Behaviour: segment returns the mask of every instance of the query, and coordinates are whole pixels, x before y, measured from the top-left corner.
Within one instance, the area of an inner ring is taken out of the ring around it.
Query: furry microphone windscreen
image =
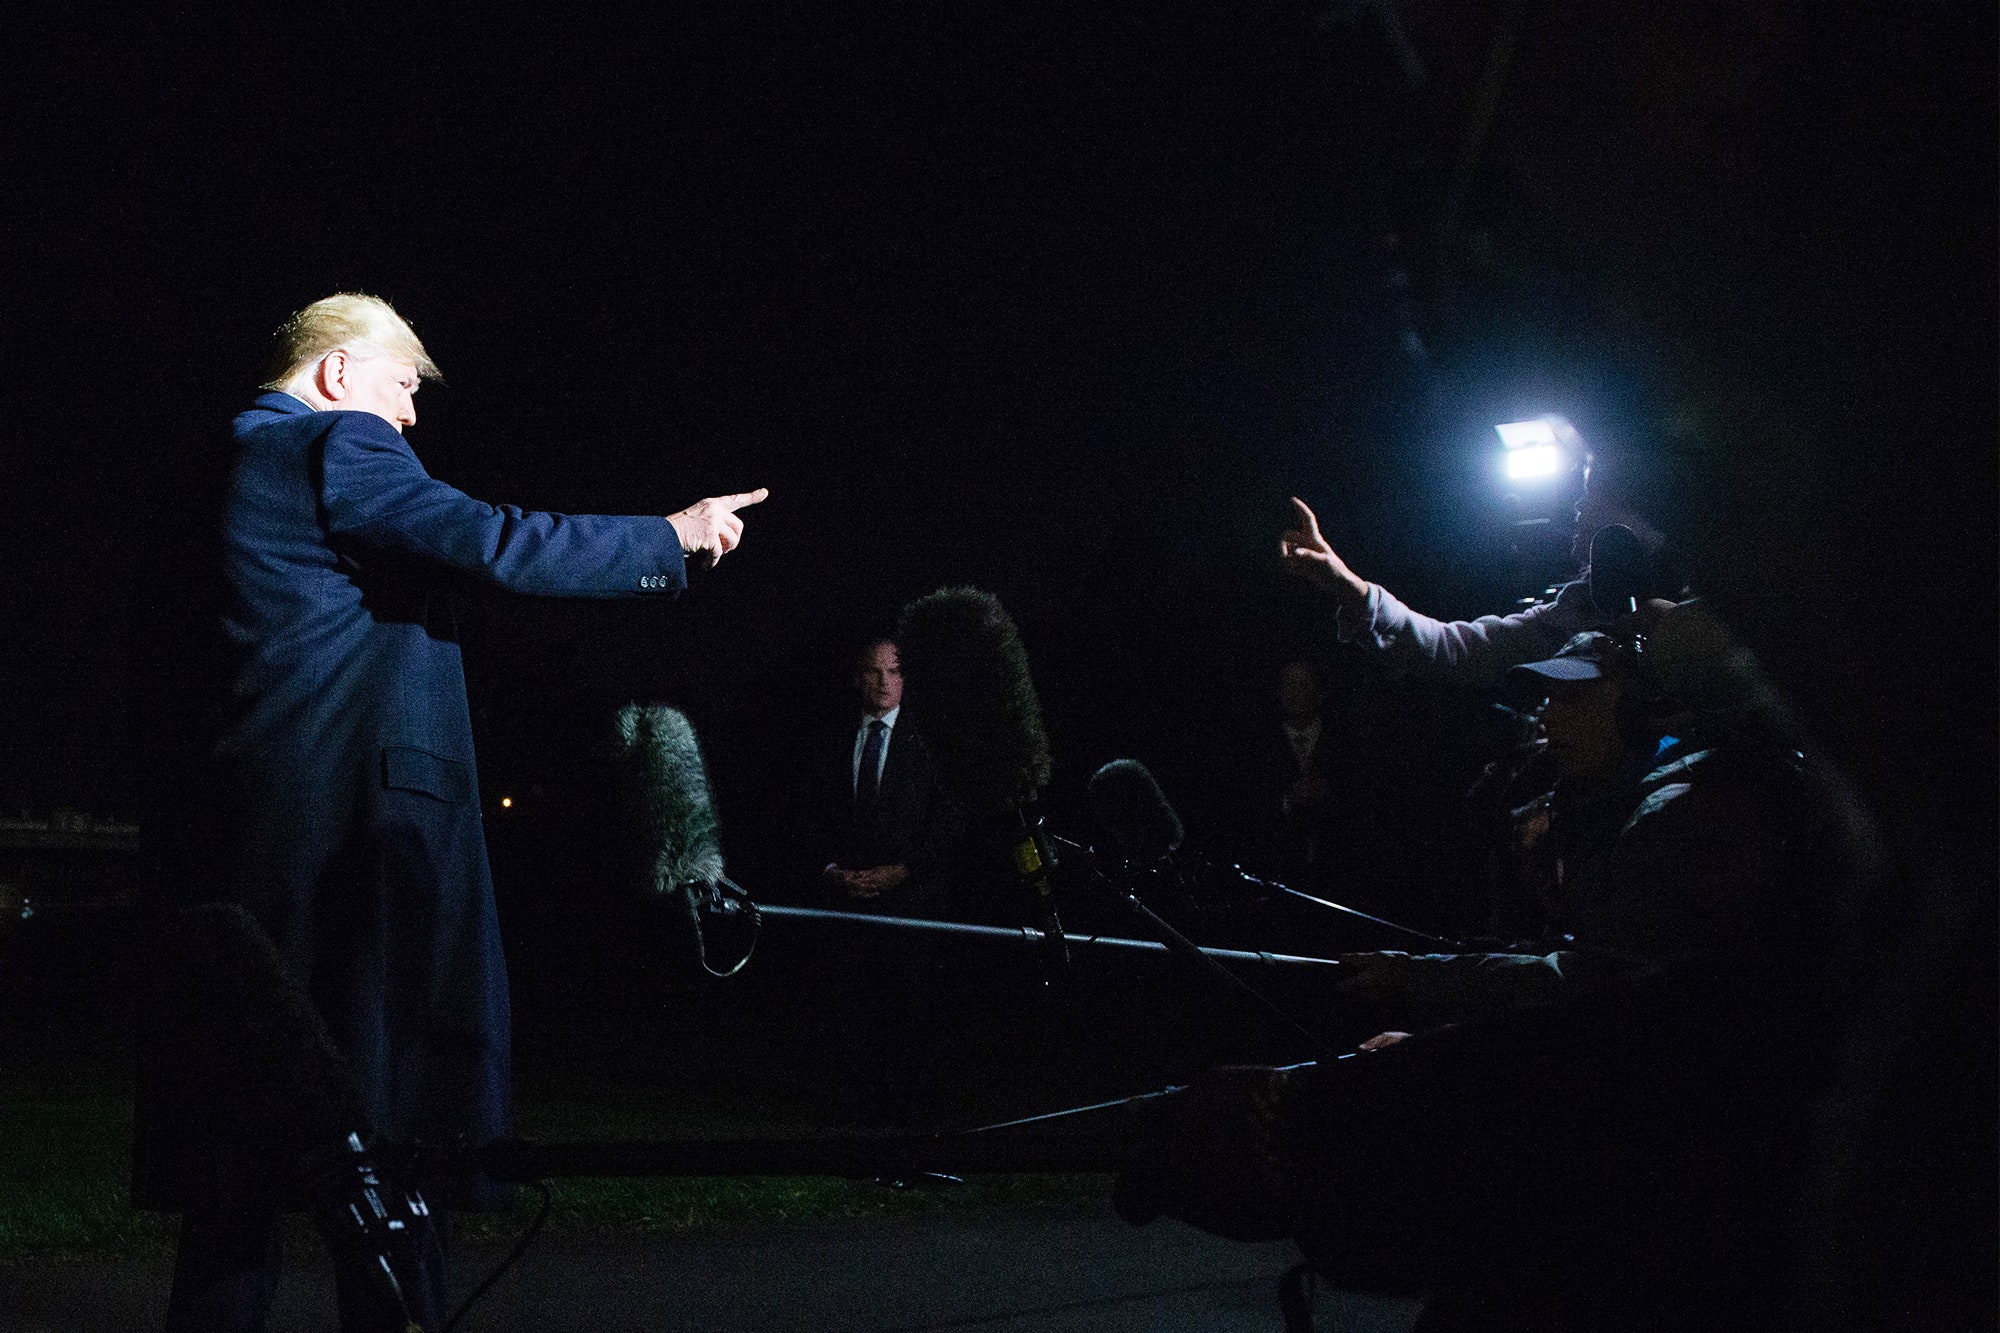
[[[971,807],[1001,811],[1031,799],[1050,777],[1051,759],[1020,633],[996,596],[971,587],[942,589],[905,606],[895,635],[904,676],[903,714],[937,756],[942,784],[955,798]]]
[[[656,893],[665,893],[688,883],[712,884],[723,878],[724,864],[718,838],[719,828],[701,752],[691,724],[683,714],[671,707],[631,704],[621,708],[616,717],[616,763],[621,787],[636,840],[641,883]]]
[[[1104,764],[1092,777],[1086,790],[1094,822],[1123,859],[1149,865],[1162,860],[1178,849],[1186,834],[1181,820],[1150,771],[1137,760],[1121,759]]]

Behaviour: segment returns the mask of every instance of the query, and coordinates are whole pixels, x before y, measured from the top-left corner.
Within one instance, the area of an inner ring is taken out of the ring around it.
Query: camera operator
[[[1593,631],[1579,635],[1552,659],[1514,667],[1507,680],[1517,702],[1540,706],[1540,724],[1558,776],[1548,801],[1544,939],[1565,944],[1549,954],[1352,955],[1347,989],[1392,1004],[1414,1006],[1435,1020],[1474,1016],[1492,1006],[1533,1005],[1649,970],[1719,967],[1726,958],[1769,955],[1797,936],[1799,917],[1777,888],[1800,841],[1804,779],[1795,762],[1736,711],[1692,711],[1662,692],[1645,666],[1647,639]],[[1668,622],[1704,616],[1696,603],[1655,613]]]
[[[1593,633],[1510,675],[1517,689],[1549,699],[1542,719],[1558,766],[1559,912],[1547,953],[1347,956],[1348,990],[1413,1028],[1453,1020],[1407,1041],[1371,1040],[1368,1054],[1304,1069],[1224,1071],[1159,1109],[1148,1148],[1120,1182],[1120,1208],[1136,1221],[1165,1212],[1242,1239],[1294,1236],[1322,1275],[1342,1286],[1432,1293],[1425,1327],[1774,1327],[1787,1295],[1772,1275],[1786,1272],[1809,1101],[1828,1075],[1826,1034],[1839,1019],[1841,955],[1821,911],[1852,872],[1833,805],[1791,754],[1765,737],[1728,651],[1693,665],[1671,653],[1649,665],[1653,643]],[[1723,644],[1696,606],[1660,617],[1667,644]]]

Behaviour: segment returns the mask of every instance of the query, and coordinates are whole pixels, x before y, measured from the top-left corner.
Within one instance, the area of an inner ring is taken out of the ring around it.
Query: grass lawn
[[[0,1260],[108,1252],[165,1253],[175,1234],[172,1218],[132,1210],[129,1203],[130,1099],[113,1093],[40,1098],[25,1089],[0,1090]],[[549,1229],[558,1233],[600,1230],[688,1233],[727,1224],[880,1215],[999,1206],[1042,1207],[1102,1198],[1109,1190],[1108,1177],[1019,1175],[976,1178],[959,1187],[896,1190],[869,1182],[823,1178],[745,1178],[567,1179],[553,1182]],[[658,1093],[614,1092],[592,1099],[522,1100],[516,1126],[522,1136],[546,1141],[681,1136],[691,1132],[684,1114]],[[540,1197],[523,1189],[510,1213],[460,1215],[460,1234],[513,1235],[529,1224]],[[736,1133],[784,1133],[782,1124],[733,1124]],[[302,1218],[294,1231],[307,1244]],[[691,1131],[715,1133],[713,1124]]]
[[[132,1210],[129,1195],[132,1107],[129,1097],[76,1095],[38,1100],[28,1092],[0,1093],[0,1260],[50,1252],[141,1251],[169,1246],[175,1231],[165,1216]]]
[[[516,1133],[541,1142],[707,1138],[787,1138],[822,1134],[842,1115],[840,1089],[853,1053],[829,1032],[860,1031],[865,1042],[885,1039],[863,1024],[881,1017],[852,1004],[853,975],[820,976],[818,960],[767,949],[766,970],[732,987],[676,982],[645,965],[645,938],[618,954],[616,938],[558,946],[525,930],[516,971]],[[31,1255],[165,1252],[175,1236],[173,1219],[131,1210],[129,1196],[133,1069],[131,978],[146,947],[130,921],[117,917],[49,923],[35,935],[0,936],[0,1260]],[[952,1053],[935,1070],[935,1123],[965,1128],[1151,1089],[1188,1064],[1181,1052],[1209,1028],[1207,992],[1176,984],[1137,986],[1125,977],[1079,974],[1073,987],[1050,1000],[1038,979],[1008,967],[953,965]],[[1107,1196],[1107,1176],[982,1176],[955,1187],[904,1190],[834,1178],[564,1179],[553,1183],[552,1230],[683,1233],[732,1224],[1008,1206],[1063,1205]],[[510,1236],[529,1223],[540,1197],[524,1189],[511,1213],[462,1215],[461,1231]],[[1259,1053],[1239,1041],[1222,1052],[1238,1062]],[[846,964],[858,976],[867,959]]]

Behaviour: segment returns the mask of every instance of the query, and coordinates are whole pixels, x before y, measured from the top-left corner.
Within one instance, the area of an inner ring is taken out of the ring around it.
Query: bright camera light
[[[1545,417],[1531,420],[1498,424],[1495,428],[1504,447],[1510,451],[1541,446],[1554,446],[1559,442],[1555,419]]]
[[[1514,482],[1550,479],[1561,475],[1572,463],[1584,457],[1584,447],[1576,431],[1566,418],[1556,415],[1547,415],[1533,419],[1497,424],[1495,429],[1503,445],[1506,478]]]
[[[1562,470],[1565,462],[1561,449],[1552,442],[1510,448],[1505,455],[1506,472],[1509,479],[1516,481],[1554,476]]]

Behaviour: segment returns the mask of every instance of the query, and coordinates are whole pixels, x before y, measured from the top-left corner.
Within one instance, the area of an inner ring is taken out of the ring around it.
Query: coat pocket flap
[[[469,765],[415,748],[391,746],[383,748],[383,780],[385,788],[418,792],[449,803],[460,803],[471,799],[472,777]]]

